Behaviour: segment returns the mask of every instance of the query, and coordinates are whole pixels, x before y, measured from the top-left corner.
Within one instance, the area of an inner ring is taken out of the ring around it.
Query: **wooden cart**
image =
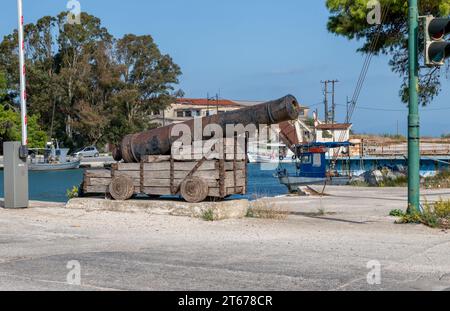
[[[146,156],[141,163],[114,163],[111,170],[86,170],[81,190],[84,195],[100,194],[108,194],[115,200],[127,200],[138,194],[145,194],[151,196],[181,195],[187,202],[196,203],[204,201],[208,197],[222,199],[235,194],[247,194],[247,144],[241,147],[236,139],[222,139],[217,142],[202,142],[201,148],[192,148],[182,149],[170,156]],[[204,151],[206,146],[211,146],[206,155]]]

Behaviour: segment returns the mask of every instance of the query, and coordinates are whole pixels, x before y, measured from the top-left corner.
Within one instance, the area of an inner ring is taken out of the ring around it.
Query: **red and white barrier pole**
[[[23,147],[28,146],[27,127],[27,108],[26,103],[27,99],[26,90],[26,79],[25,54],[24,31],[24,21],[22,4],[22,0],[17,0],[18,12],[18,37],[19,47],[20,79],[20,95],[21,113],[22,131],[22,135],[21,142]]]

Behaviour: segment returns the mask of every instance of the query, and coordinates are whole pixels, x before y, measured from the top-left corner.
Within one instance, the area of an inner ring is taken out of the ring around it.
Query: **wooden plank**
[[[140,171],[115,171],[114,174],[115,177],[128,177],[134,179],[140,179]]]
[[[170,187],[144,187],[142,192],[148,195],[172,195]]]
[[[111,171],[109,170],[86,170],[84,174],[84,177],[87,178],[111,178]]]
[[[171,180],[169,179],[145,179],[143,183],[144,184],[144,188],[147,187],[165,187],[170,188],[171,184]],[[205,180],[209,187],[215,188],[213,187],[218,187],[218,181],[216,180]],[[184,180],[185,179],[174,179],[173,184],[174,187],[179,187]]]
[[[112,163],[112,168],[116,171],[140,171],[140,163],[114,163],[113,165]]]
[[[84,193],[87,194],[103,194],[108,192],[108,186],[84,186],[83,189]]]
[[[146,163],[158,163],[170,161],[171,156],[159,155],[148,155],[143,157],[143,162]]]
[[[170,188],[171,187],[144,187],[144,193],[148,195],[172,195]],[[237,187],[236,189],[236,193],[234,187],[229,187],[231,188],[227,188],[226,196],[237,194],[243,194],[244,188],[245,187]],[[220,197],[220,192],[219,188],[210,188],[209,190],[209,194],[207,194],[211,197]]]
[[[153,163],[144,163],[144,171],[170,171],[170,163],[168,160],[167,162]],[[116,172],[120,171],[140,171],[140,163],[115,163],[111,166]],[[197,161],[190,162],[174,162],[174,170],[191,171],[195,166]],[[216,160],[211,160],[206,162],[200,167],[199,171],[208,170],[213,170],[219,168],[215,166]],[[246,163],[244,159],[237,161],[237,170],[243,170]],[[225,168],[228,172],[233,170],[233,162],[228,160],[225,164]]]
[[[166,179],[170,179],[170,171],[145,171],[144,174],[144,180]],[[208,180],[219,180],[219,170],[212,170],[210,171],[202,171],[196,172],[193,176]],[[175,171],[174,174],[174,179],[182,179],[186,178],[189,172],[187,171]],[[236,175],[237,179],[245,179],[245,170],[237,170]],[[233,179],[234,175],[234,171],[225,171],[225,179]]]
[[[160,163],[145,163],[144,166],[144,171],[170,171],[170,162],[164,162]],[[174,165],[174,171],[190,171],[196,166],[197,162],[198,161],[195,161],[191,162],[175,162]],[[199,171],[210,170],[214,170],[216,167],[216,161],[205,161],[199,169]]]
[[[144,180],[153,179],[170,179],[170,171],[145,171],[144,174]],[[209,171],[201,171],[197,172],[192,176],[208,179],[218,179],[218,171],[216,170],[213,170]],[[174,173],[174,179],[182,179],[186,178],[189,172],[187,171],[177,171],[175,172]]]
[[[85,178],[84,182],[86,186],[109,186],[111,182],[112,179],[110,178],[92,178],[88,177],[86,178]]]
[[[170,171],[170,162],[163,162],[161,163],[144,163],[144,174],[145,172],[146,171]]]

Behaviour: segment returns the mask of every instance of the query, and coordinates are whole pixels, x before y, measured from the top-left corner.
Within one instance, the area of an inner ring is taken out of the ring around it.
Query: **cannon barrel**
[[[226,134],[225,128],[229,124],[239,124],[246,126],[254,124],[257,128],[260,125],[271,125],[298,118],[299,110],[299,104],[294,96],[289,95],[279,99],[254,106],[228,112],[205,117],[201,119],[202,133],[206,126],[213,124],[217,124],[223,129],[224,137]],[[167,126],[139,133],[126,136],[118,147],[113,151],[113,156],[116,161],[124,160],[127,163],[137,163],[141,161],[141,158],[147,155],[170,155],[172,144],[180,137],[172,137],[172,130],[177,124]],[[190,120],[181,124],[187,125],[193,134],[197,120]]]

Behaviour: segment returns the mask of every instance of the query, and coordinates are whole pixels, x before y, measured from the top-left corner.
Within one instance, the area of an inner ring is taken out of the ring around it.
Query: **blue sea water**
[[[60,171],[48,172],[29,172],[29,184],[30,200],[44,201],[49,202],[66,202],[67,198],[66,194],[67,190],[80,185],[83,178],[83,169],[77,170]],[[278,180],[273,177],[275,170],[262,170],[260,165],[256,164],[249,164],[248,181],[248,194],[244,197],[251,199],[262,196],[274,196],[288,193],[287,188],[279,184]],[[0,170],[0,197],[3,197],[4,186],[3,171]]]

